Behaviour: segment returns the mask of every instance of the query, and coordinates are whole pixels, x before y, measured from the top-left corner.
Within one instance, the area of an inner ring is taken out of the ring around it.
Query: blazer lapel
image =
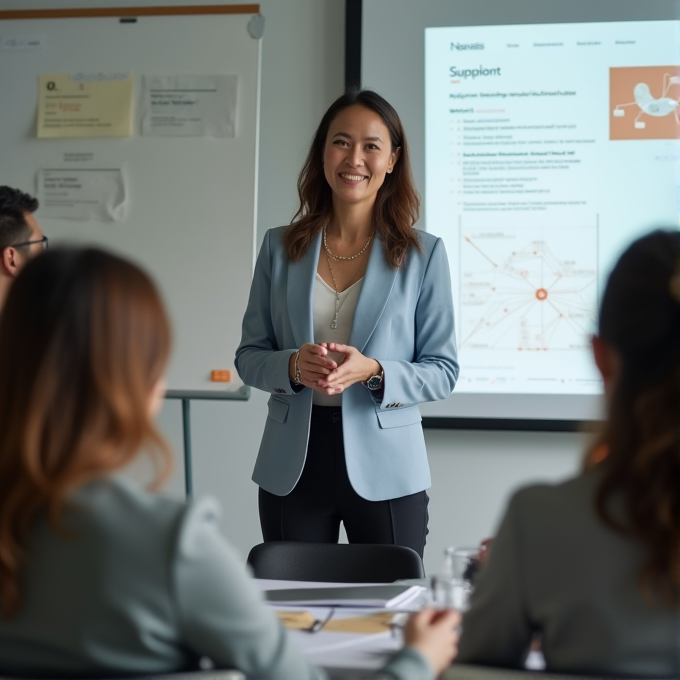
[[[380,240],[376,239],[371,250],[369,261],[359,297],[357,303],[353,324],[348,344],[363,352],[381,317],[391,293],[398,270],[390,266],[385,258],[383,245]]]
[[[314,284],[318,263],[321,240],[321,233],[320,231],[315,240],[311,242],[306,254],[301,260],[289,264],[288,273],[287,302],[292,330],[297,347],[305,343],[314,341],[312,309]]]

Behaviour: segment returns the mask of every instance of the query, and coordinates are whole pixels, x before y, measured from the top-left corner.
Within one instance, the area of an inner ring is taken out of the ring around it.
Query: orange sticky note
[[[211,381],[216,382],[231,382],[231,370],[212,370],[211,373]]]

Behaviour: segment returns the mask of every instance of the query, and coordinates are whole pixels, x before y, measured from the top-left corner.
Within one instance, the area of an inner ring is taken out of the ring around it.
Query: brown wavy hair
[[[151,393],[162,377],[170,351],[171,337],[169,323],[158,293],[150,278],[134,264],[98,249],[55,249],[40,255],[28,263],[12,285],[0,317],[0,529],[0,602],[3,619],[17,613],[21,602],[21,572],[27,558],[26,542],[36,516],[45,513],[54,529],[62,532],[61,513],[70,493],[90,481],[124,467],[144,448],[153,458],[158,484],[170,473],[171,463],[169,448],[153,424],[149,411]]]
[[[422,249],[413,228],[419,217],[420,198],[416,190],[412,175],[408,145],[402,123],[393,107],[381,96],[370,90],[350,90],[337,99],[325,113],[315,133],[306,159],[297,181],[299,207],[283,238],[288,258],[295,262],[304,256],[310,244],[324,225],[328,225],[332,214],[332,191],[325,178],[323,167],[323,157],[328,131],[332,122],[342,110],[358,104],[378,114],[389,131],[392,151],[400,150],[400,156],[391,174],[387,174],[384,182],[378,191],[373,211],[373,218],[376,234],[383,244],[387,261],[395,268],[401,265],[409,248]]]
[[[596,508],[599,516],[608,526],[633,538],[645,546],[647,557],[638,575],[639,584],[648,599],[666,603],[675,608],[680,607],[680,294],[672,290],[680,275],[680,232],[658,230],[634,242],[621,257],[609,278],[602,301],[599,322],[599,337],[618,353],[620,368],[608,397],[609,414],[597,439],[586,455],[585,468],[599,467],[602,475],[596,494]],[[623,500],[624,515],[615,515],[612,502],[615,498]],[[598,464],[598,452],[607,450],[607,455]]]

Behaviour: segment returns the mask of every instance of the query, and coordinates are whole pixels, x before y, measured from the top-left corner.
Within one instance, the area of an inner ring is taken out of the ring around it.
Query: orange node
[[[544,288],[540,288],[536,290],[535,295],[537,299],[542,301],[548,298],[548,291]]]

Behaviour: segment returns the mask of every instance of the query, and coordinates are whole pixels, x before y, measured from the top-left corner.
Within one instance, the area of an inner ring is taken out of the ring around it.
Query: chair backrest
[[[402,579],[424,578],[422,558],[412,549],[402,546],[375,544],[335,544],[274,541],[257,545],[250,551],[247,560],[257,578],[289,580],[358,583],[387,583]]]

